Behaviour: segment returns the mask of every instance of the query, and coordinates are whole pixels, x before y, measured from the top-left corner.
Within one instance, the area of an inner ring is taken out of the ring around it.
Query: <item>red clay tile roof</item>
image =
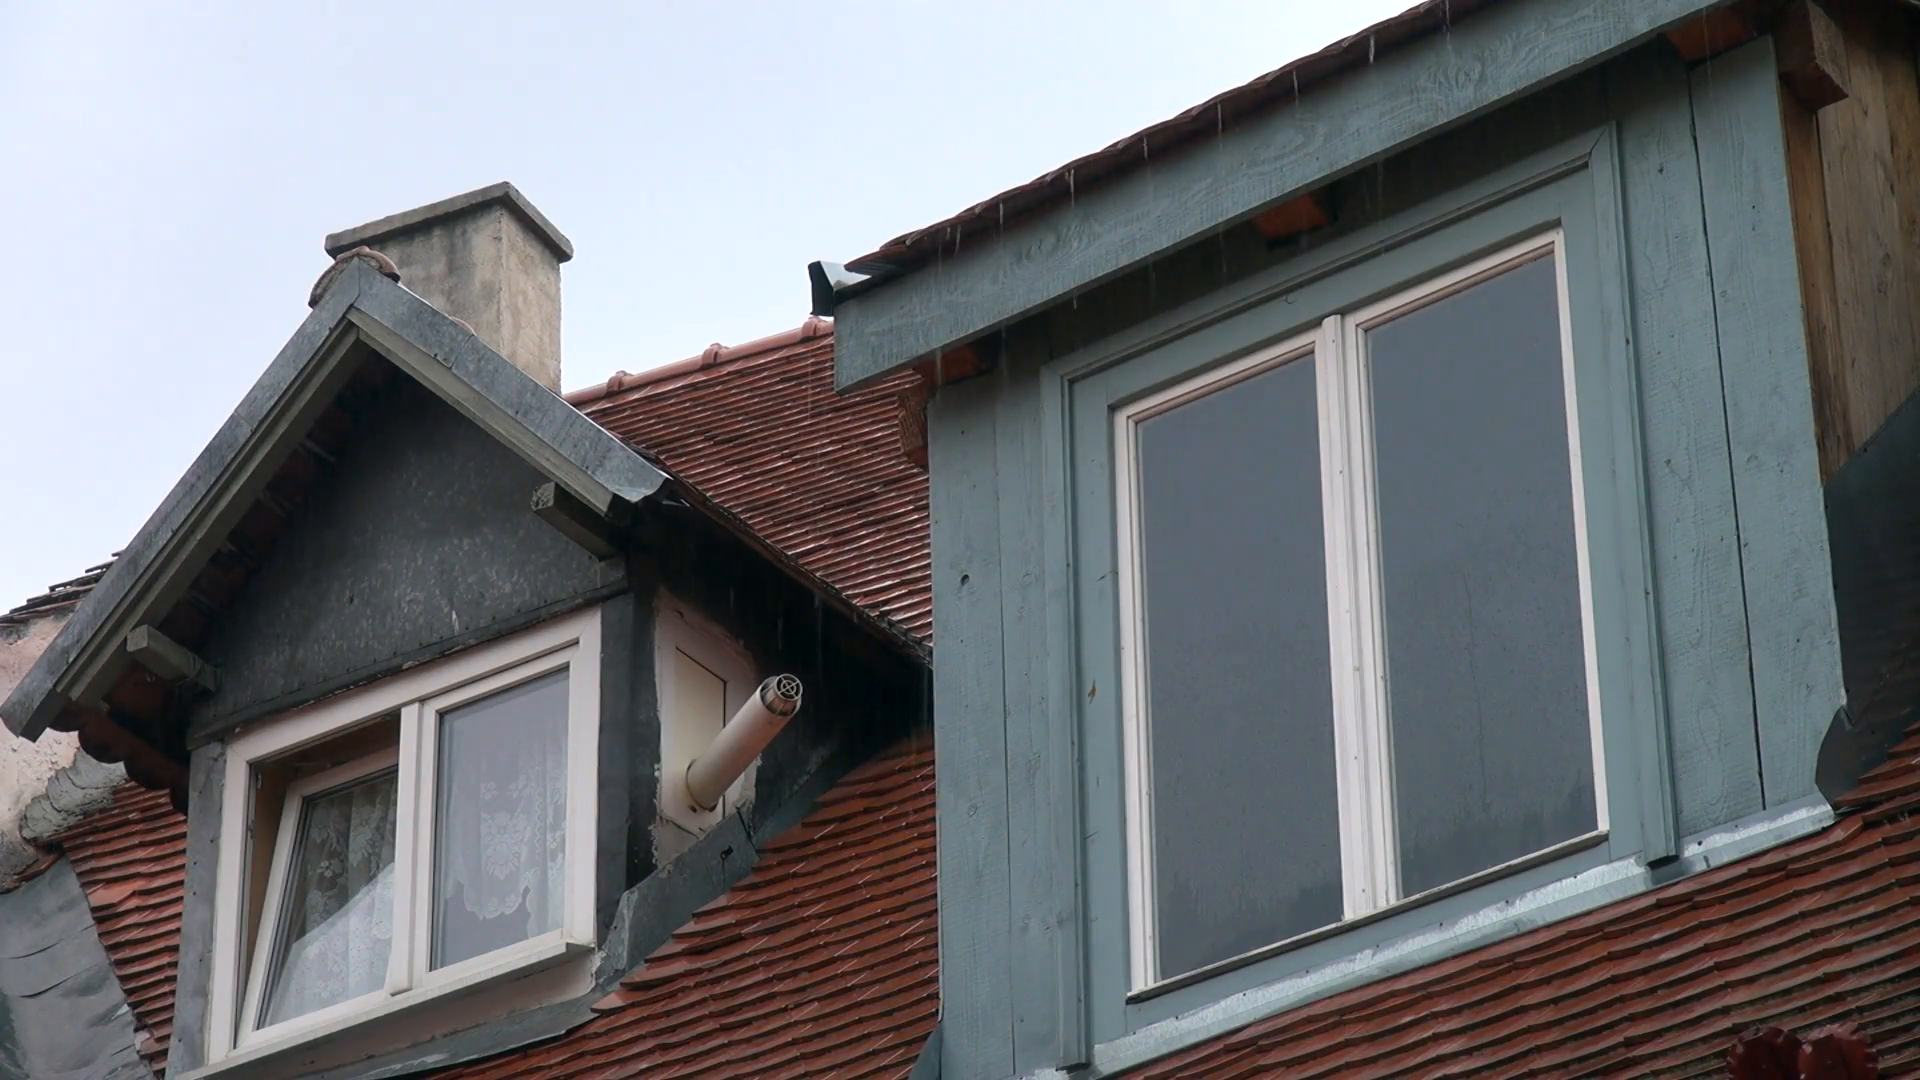
[[[19,625],[74,607],[97,583],[118,556],[117,552],[108,561],[90,568],[81,576],[49,586],[47,592],[31,598],[20,605],[0,614],[0,626]]]
[[[599,1015],[578,1029],[548,1042],[434,1075],[448,1080],[497,1080],[536,1076],[552,1080],[612,1080],[623,1077],[788,1080],[805,1077],[904,1077],[911,1069],[938,1013],[933,761],[926,745],[902,745],[851,773],[824,797],[805,821],[767,844],[755,869],[728,893],[709,904],[595,1008]]]
[[[140,1038],[138,1050],[157,1071],[163,1071],[171,1033],[186,846],[186,820],[172,809],[167,791],[151,791],[129,782],[116,791],[112,805],[52,840],[65,851],[87,896],[101,940],[136,1019]]]
[[[617,376],[601,387],[569,396],[585,414],[618,436],[660,460],[666,468],[739,517],[759,535],[858,604],[926,642],[932,636],[927,476],[906,459],[900,447],[897,396],[918,378],[906,373],[843,397],[833,390],[832,336],[824,321],[810,320],[806,327],[732,349],[711,349],[700,357],[638,376]]]

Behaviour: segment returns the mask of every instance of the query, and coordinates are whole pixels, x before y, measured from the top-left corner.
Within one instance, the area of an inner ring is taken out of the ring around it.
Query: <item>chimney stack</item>
[[[560,265],[574,255],[570,241],[510,183],[499,183],[326,236],[325,247],[330,258],[364,245],[386,255],[398,267],[403,285],[439,310],[468,324],[478,337],[541,384],[558,393],[561,386],[561,308]]]

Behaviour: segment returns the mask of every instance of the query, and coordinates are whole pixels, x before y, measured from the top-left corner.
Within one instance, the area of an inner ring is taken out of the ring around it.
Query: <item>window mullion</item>
[[[432,912],[432,873],[435,823],[439,725],[436,711],[422,702],[410,706],[415,734],[411,743],[416,749],[414,801],[409,814],[415,825],[415,836],[411,852],[413,865],[408,868],[411,885],[410,905],[403,916],[395,919],[396,929],[404,923],[409,937],[406,951],[413,985],[424,985],[431,970]]]
[[[420,836],[419,805],[422,788],[420,772],[420,704],[412,703],[401,709],[395,822],[396,826],[392,928],[386,989],[390,995],[404,992],[415,984],[413,963],[414,918],[417,902],[415,866],[425,848]]]
[[[1377,882],[1375,811],[1370,793],[1372,756],[1366,706],[1363,594],[1356,568],[1360,540],[1356,537],[1353,380],[1349,375],[1344,319],[1336,314],[1323,321],[1316,356],[1316,393],[1319,416],[1332,701],[1344,916],[1351,919],[1377,909],[1382,901]]]
[[[1346,386],[1346,429],[1349,435],[1348,524],[1352,536],[1353,636],[1357,646],[1355,673],[1358,688],[1354,718],[1360,729],[1367,838],[1369,891],[1376,909],[1401,900],[1385,631],[1381,574],[1370,366],[1362,327],[1347,319],[1341,333],[1342,376]]]

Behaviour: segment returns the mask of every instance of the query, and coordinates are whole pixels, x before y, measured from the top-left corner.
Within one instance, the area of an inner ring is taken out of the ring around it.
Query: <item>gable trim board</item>
[[[363,340],[601,514],[618,517],[659,489],[667,477],[619,440],[531,379],[459,325],[359,260],[351,262],[160,506],[0,708],[10,731],[35,739],[71,704],[96,702],[125,662],[120,645],[135,627],[162,614],[179,599],[193,573],[205,562],[351,372],[345,361],[355,343]]]
[[[1439,35],[1430,35],[1263,116],[1223,130],[1209,146],[1187,148],[1141,165],[1021,223],[943,250],[934,263],[885,282],[875,279],[835,305],[839,341],[835,384],[844,390],[970,340],[1255,214],[1632,48],[1720,2],[1661,0],[1613,3],[1590,0],[1539,0],[1497,4]]]

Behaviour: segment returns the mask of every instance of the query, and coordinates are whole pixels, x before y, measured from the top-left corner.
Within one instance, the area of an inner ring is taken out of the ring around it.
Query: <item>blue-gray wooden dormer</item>
[[[814,269],[815,301],[836,315],[841,385],[915,366],[934,393],[927,414],[933,516],[944,1077],[997,1078],[1088,1064],[1100,1076],[1325,994],[1665,882],[1831,821],[1816,775],[1821,757],[1865,756],[1849,722],[1823,480],[1845,470],[1914,384],[1912,336],[1846,356],[1832,312],[1854,332],[1909,315],[1915,278],[1874,291],[1859,237],[1869,212],[1907,221],[1895,153],[1920,131],[1907,15],[1891,4],[1799,5],[1764,14],[1691,0],[1626,4],[1509,0],[1475,5],[1433,3],[863,259]],[[1841,147],[1872,145],[1889,168],[1860,176]]]

